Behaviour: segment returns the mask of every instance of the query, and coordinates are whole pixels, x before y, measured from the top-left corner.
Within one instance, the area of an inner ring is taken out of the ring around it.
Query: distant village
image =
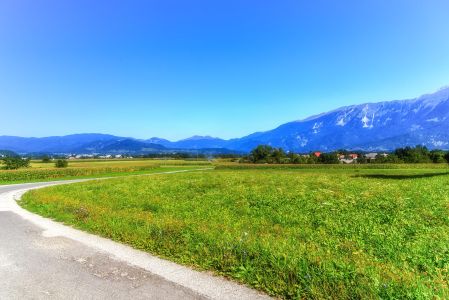
[[[338,159],[341,163],[348,164],[357,163],[357,158],[362,157],[366,159],[366,160],[373,161],[380,157],[384,158],[388,157],[389,154],[385,152],[381,153],[373,152],[369,152],[371,153],[362,154],[354,153],[344,154],[336,153]],[[315,157],[319,158],[322,154],[322,152],[318,151],[312,153]],[[302,155],[306,157],[311,156],[309,155]]]
[[[362,157],[366,160],[373,161],[380,157],[384,158],[388,157],[389,154],[385,152],[380,153],[376,152],[371,152],[369,153],[336,153],[339,162],[344,164],[348,164],[357,163],[357,160]],[[91,154],[70,154],[65,157],[69,160],[88,159],[133,159],[133,156],[118,154],[107,154],[103,155]],[[319,151],[316,151],[309,154],[300,154],[301,157],[306,158],[314,157],[318,158],[327,153]]]
[[[340,150],[329,152],[314,151],[306,154],[302,153],[286,152],[281,148],[277,148],[266,145],[259,145],[252,150],[249,154],[240,158],[240,163],[248,163],[301,164],[354,164],[377,163],[445,163],[449,162],[449,151],[435,149],[431,150],[424,146],[418,145],[414,147],[410,147],[398,148],[390,152],[368,152]]]
[[[81,159],[91,159],[95,158],[100,159],[120,159],[124,158],[131,159],[134,157],[130,156],[126,156],[121,154],[113,155],[109,154],[105,155],[83,154],[69,154],[66,158],[70,160]]]

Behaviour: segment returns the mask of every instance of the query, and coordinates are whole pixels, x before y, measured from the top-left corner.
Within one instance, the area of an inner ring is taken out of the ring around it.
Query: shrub
[[[55,167],[58,168],[65,168],[69,165],[68,164],[67,160],[63,159],[58,159],[55,163]]]
[[[319,162],[323,163],[324,164],[339,164],[340,162],[336,153],[322,153],[319,158]]]
[[[449,152],[447,152],[444,157],[449,164]]]
[[[49,156],[44,156],[42,159],[42,163],[49,163],[51,159],[50,158]]]

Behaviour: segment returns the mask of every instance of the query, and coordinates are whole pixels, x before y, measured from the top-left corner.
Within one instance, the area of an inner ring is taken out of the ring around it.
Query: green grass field
[[[337,168],[329,170],[288,168],[248,169],[228,169],[172,174],[163,174],[146,177],[120,178],[58,186],[27,192],[20,204],[26,209],[76,227],[132,246],[186,265],[224,275],[280,298],[320,299],[449,299],[449,169],[354,169]]]
[[[82,178],[110,177],[156,173],[179,170],[212,167],[211,163],[207,161],[169,160],[144,160],[140,159],[128,160],[85,160],[77,160],[69,161],[69,166],[66,168],[55,168],[54,163],[43,163],[39,161],[32,161],[29,168],[24,168],[16,170],[0,170],[0,185],[5,184],[46,181]]]
[[[156,166],[187,165],[210,165],[210,162],[205,160],[194,160],[158,159],[77,159],[73,160],[68,160],[69,164],[68,168],[92,168],[99,167],[97,168],[110,167],[142,167],[151,166],[158,165]],[[32,160],[30,166],[33,168],[43,168],[50,169],[54,167],[54,162],[44,163],[40,161]]]

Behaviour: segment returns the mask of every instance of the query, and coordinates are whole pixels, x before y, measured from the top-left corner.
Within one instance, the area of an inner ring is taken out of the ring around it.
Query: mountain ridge
[[[258,134],[255,139],[251,134],[236,141],[241,144],[242,140],[252,146],[259,143],[266,144],[297,152],[316,150],[328,151],[343,148],[362,150],[373,149],[378,141],[394,137],[400,137],[406,135],[411,137],[404,143],[391,143],[386,147],[379,145],[375,147],[391,150],[397,147],[409,145],[423,144],[431,148],[440,147],[447,149],[449,145],[449,138],[446,133],[449,126],[449,88],[445,87],[432,94],[427,94],[412,99],[364,103],[356,105],[344,106],[334,110],[299,120],[283,124],[271,130]],[[437,128],[438,132],[431,132]]]
[[[298,120],[282,124],[271,130],[253,133],[243,137],[226,140],[210,136],[194,136],[176,141],[155,137],[146,140],[103,134],[73,134],[65,136],[54,136],[42,138],[28,138],[9,136],[0,136],[0,148],[17,152],[68,152],[88,150],[88,145],[97,143],[97,147],[90,147],[90,151],[134,151],[140,147],[141,149],[164,150],[159,145],[166,149],[191,150],[206,149],[227,149],[246,152],[260,144],[266,144],[283,148],[288,151],[307,152],[315,150],[328,151],[344,148],[358,150],[390,150],[399,147],[421,144],[431,148],[449,149],[449,86],[445,86],[433,93],[425,94],[413,99],[372,102],[346,106]]]

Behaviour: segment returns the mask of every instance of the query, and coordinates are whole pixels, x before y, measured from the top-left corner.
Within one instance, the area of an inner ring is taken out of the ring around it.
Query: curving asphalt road
[[[133,249],[127,246],[74,229],[30,213],[17,205],[16,201],[25,191],[52,185],[73,183],[85,180],[66,181],[0,186],[0,299],[178,299],[268,299],[268,297],[246,287],[206,273],[196,271]]]

